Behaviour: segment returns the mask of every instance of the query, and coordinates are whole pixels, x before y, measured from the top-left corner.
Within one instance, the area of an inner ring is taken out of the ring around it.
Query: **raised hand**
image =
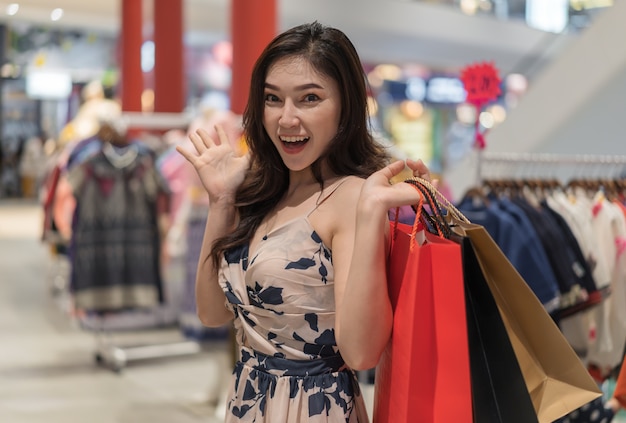
[[[230,203],[234,201],[236,191],[242,182],[249,167],[249,154],[238,156],[232,147],[225,132],[221,126],[216,126],[217,139],[212,138],[206,130],[200,129],[190,135],[189,139],[195,148],[195,152],[186,150],[180,146],[176,147],[177,151],[191,163],[197,172],[202,183],[209,195],[209,201],[214,204],[224,201]]]

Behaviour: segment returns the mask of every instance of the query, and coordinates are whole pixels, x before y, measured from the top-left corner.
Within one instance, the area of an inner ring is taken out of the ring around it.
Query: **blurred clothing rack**
[[[480,184],[485,178],[485,165],[500,165],[504,166],[505,171],[509,173],[526,169],[536,173],[539,170],[550,172],[554,174],[558,173],[559,168],[568,167],[572,167],[572,173],[580,175],[586,173],[583,169],[587,167],[594,170],[597,173],[615,172],[617,168],[621,172],[626,165],[626,155],[580,154],[536,153],[491,152],[490,152],[481,151],[478,155],[477,175]]]
[[[510,153],[482,152],[482,160],[490,162],[523,162],[534,163],[538,162],[543,163],[588,164],[626,164],[626,155],[605,155],[583,154],[568,154],[546,153]]]

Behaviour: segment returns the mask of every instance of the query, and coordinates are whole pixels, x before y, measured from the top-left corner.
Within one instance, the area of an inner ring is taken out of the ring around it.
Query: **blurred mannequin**
[[[110,119],[100,119],[98,122],[98,129],[96,133],[97,138],[104,142],[107,142],[116,147],[123,147],[128,145],[127,130],[126,124],[124,123],[123,119],[117,117]]]
[[[121,116],[121,108],[118,102],[105,97],[104,89],[100,81],[95,80],[89,83],[83,88],[82,93],[83,103],[74,117],[62,130],[59,136],[59,147],[63,147],[69,143],[82,140],[92,136],[98,132],[100,122],[105,121],[111,121]]]

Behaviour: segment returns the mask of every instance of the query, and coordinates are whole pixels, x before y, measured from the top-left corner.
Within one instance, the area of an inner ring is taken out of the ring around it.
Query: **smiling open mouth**
[[[309,141],[309,137],[282,137],[280,138],[283,144],[286,148],[296,148],[304,145],[305,143]]]

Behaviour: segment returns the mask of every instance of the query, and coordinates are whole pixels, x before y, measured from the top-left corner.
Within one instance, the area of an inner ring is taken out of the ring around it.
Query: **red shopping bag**
[[[394,321],[391,339],[376,368],[374,406],[374,423],[472,423],[472,401],[461,251],[459,244],[423,230],[425,241],[420,245],[411,235],[414,229],[411,225],[392,223],[392,244],[388,267],[388,278],[389,292],[394,312]]]

